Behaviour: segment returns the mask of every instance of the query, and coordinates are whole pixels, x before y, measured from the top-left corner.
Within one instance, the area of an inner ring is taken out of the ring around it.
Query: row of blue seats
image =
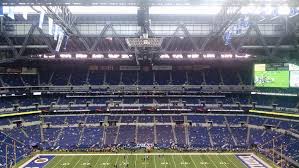
[[[118,144],[128,146],[133,145],[136,143],[156,143],[157,146],[167,148],[176,143],[178,145],[187,145],[187,139],[189,139],[189,145],[194,148],[206,148],[211,147],[222,148],[238,148],[247,147],[250,145],[257,145],[261,148],[272,148],[274,138],[275,141],[275,149],[282,145],[284,146],[283,151],[284,154],[298,161],[298,157],[297,155],[299,151],[298,144],[299,146],[298,139],[289,135],[280,133],[272,130],[250,128],[248,137],[248,128],[246,127],[225,126],[219,127],[203,127],[199,125],[191,127],[186,127],[182,125],[178,125],[174,127],[170,125],[158,125],[154,128],[153,126],[147,126],[123,125],[118,128],[117,126],[102,127],[96,126],[98,127],[65,127],[55,128],[57,127],[44,128],[43,131],[45,142],[41,142],[40,125],[35,125],[33,126],[29,126],[2,130],[0,134],[0,151],[1,149],[2,159],[6,153],[6,146],[8,146],[8,155],[13,159],[14,144],[16,144],[18,158],[22,158],[32,150],[29,148],[35,144],[40,144],[44,148],[74,149],[79,148],[101,147],[104,145],[109,145]],[[270,120],[256,117],[250,117],[249,121],[254,119],[252,124],[266,123]],[[238,116],[235,120],[232,116],[229,120],[234,122],[241,121],[245,121],[245,118]],[[212,119],[219,123],[222,117],[213,117],[209,116],[208,120]],[[80,121],[81,117],[74,119],[70,119],[73,121]],[[59,119],[56,117],[48,117],[54,120]],[[97,119],[91,117],[91,121],[97,121]],[[67,120],[74,117],[66,116]],[[197,121],[199,117],[189,116],[192,118],[196,118]],[[0,163],[5,163],[3,158]],[[277,119],[275,123],[281,123]],[[207,122],[207,117],[203,119]],[[263,120],[261,121],[255,122],[258,120]],[[168,119],[163,119],[164,121]]]
[[[21,106],[30,106],[36,103],[38,104],[49,105],[53,102],[60,105],[68,105],[71,101],[75,104],[85,104],[88,102],[95,104],[106,104],[107,101],[120,101],[125,104],[134,104],[138,103],[143,104],[149,104],[154,103],[165,104],[170,103],[174,101],[179,101],[186,102],[186,104],[198,104],[204,102],[207,104],[215,104],[219,103],[228,104],[236,104],[238,101],[242,104],[251,104],[254,102],[258,105],[271,106],[275,103],[278,107],[297,108],[299,101],[297,97],[286,97],[268,96],[246,95],[229,95],[225,97],[219,97],[215,98],[211,97],[189,98],[166,98],[168,97],[160,98],[132,98],[128,97],[124,98],[83,98],[85,97],[79,98],[68,98],[64,96],[55,96],[43,96],[42,97],[38,96],[10,97],[4,97],[0,98],[0,107],[8,108],[13,106],[14,104],[18,104]]]
[[[293,130],[299,132],[299,123],[291,120],[280,120],[273,118],[250,117],[246,116],[239,116],[209,115],[204,116],[202,115],[175,115],[171,116],[167,115],[157,115],[159,116],[145,115],[136,116],[128,115],[121,116],[105,115],[78,115],[76,116],[52,116],[44,117],[43,120],[45,123],[49,123],[53,125],[60,125],[67,124],[69,125],[83,123],[90,124],[94,123],[98,123],[106,121],[114,121],[124,123],[155,123],[153,122],[162,123],[169,123],[174,122],[189,121],[193,123],[209,123],[211,122],[215,124],[223,124],[227,123],[230,125],[250,124],[260,126],[267,125],[277,127],[288,130]],[[41,121],[40,115],[24,115],[26,116],[4,118],[0,119],[0,125],[10,125],[16,121],[29,122],[37,121]]]
[[[0,75],[3,82],[0,86],[19,86],[30,85],[34,86],[41,85],[46,85],[50,84],[55,85],[82,85],[86,84],[95,85],[100,85],[104,84],[117,85],[121,84],[132,85],[136,84],[145,85],[154,85],[152,84],[165,85],[171,84],[178,85],[188,84],[195,85],[200,85],[204,84],[209,85],[220,85],[218,84],[235,85],[243,84],[250,85],[251,83],[251,76],[249,72],[245,71],[237,72],[233,70],[229,70],[225,69],[220,71],[216,70],[192,71],[178,71],[174,72],[170,71],[151,71],[147,72],[143,71],[97,71],[75,71],[71,72],[65,71],[42,71],[37,75],[31,74],[24,75],[26,74],[12,74]]]

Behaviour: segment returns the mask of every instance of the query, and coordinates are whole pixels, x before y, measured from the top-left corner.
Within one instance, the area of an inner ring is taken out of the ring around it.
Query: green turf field
[[[203,167],[208,168],[247,168],[234,154],[211,154],[189,153],[184,153],[146,154],[131,154],[103,154],[99,155],[87,154],[71,154],[67,155],[61,154],[57,155],[44,166],[44,168],[95,168],[115,168],[117,164],[117,168],[199,168]],[[27,168],[26,164],[22,165]]]

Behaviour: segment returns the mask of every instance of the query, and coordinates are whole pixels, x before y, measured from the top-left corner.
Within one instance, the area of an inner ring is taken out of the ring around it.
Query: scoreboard
[[[288,88],[290,85],[290,78],[289,63],[276,63],[274,64],[255,64],[254,67],[254,82],[256,87],[271,87],[284,88]]]

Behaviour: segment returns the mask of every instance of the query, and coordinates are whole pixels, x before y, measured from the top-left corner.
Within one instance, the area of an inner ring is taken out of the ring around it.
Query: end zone
[[[266,163],[255,155],[253,154],[236,154],[237,158],[242,161],[242,163],[246,165],[249,168],[271,168],[271,166]]]
[[[22,168],[42,168],[46,166],[55,156],[56,155],[37,155],[35,156],[31,159],[26,162],[21,166],[19,167]]]

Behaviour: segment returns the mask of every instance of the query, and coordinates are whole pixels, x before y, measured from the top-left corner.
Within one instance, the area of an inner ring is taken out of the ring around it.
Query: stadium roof
[[[12,61],[20,58],[24,59],[40,58],[45,55],[60,58],[60,54],[71,54],[73,59],[78,54],[86,54],[88,59],[94,55],[104,55],[104,59],[110,54],[115,55],[128,54],[134,60],[145,56],[149,58],[159,58],[168,54],[170,58],[177,57],[187,58],[191,55],[199,55],[197,59],[203,59],[206,55],[211,53],[218,57],[222,55],[230,55],[234,58],[240,55],[249,55],[264,59],[285,59],[295,58],[299,51],[298,46],[299,34],[299,6],[296,1],[280,0],[253,0],[249,1],[235,0],[149,0],[145,1],[127,0],[88,0],[84,1],[74,0],[25,0],[21,2],[16,0],[3,0],[3,9],[4,15],[1,20],[1,33],[0,48],[1,62]],[[135,48],[128,45],[126,39],[139,37],[162,38],[162,45],[157,48]],[[145,26],[138,25],[137,18],[138,9],[146,9]],[[58,38],[59,32],[63,35],[60,42]],[[57,37],[55,38],[55,27],[60,30],[56,32]],[[43,14],[42,25],[40,20]],[[53,20],[53,24],[49,23]]]

